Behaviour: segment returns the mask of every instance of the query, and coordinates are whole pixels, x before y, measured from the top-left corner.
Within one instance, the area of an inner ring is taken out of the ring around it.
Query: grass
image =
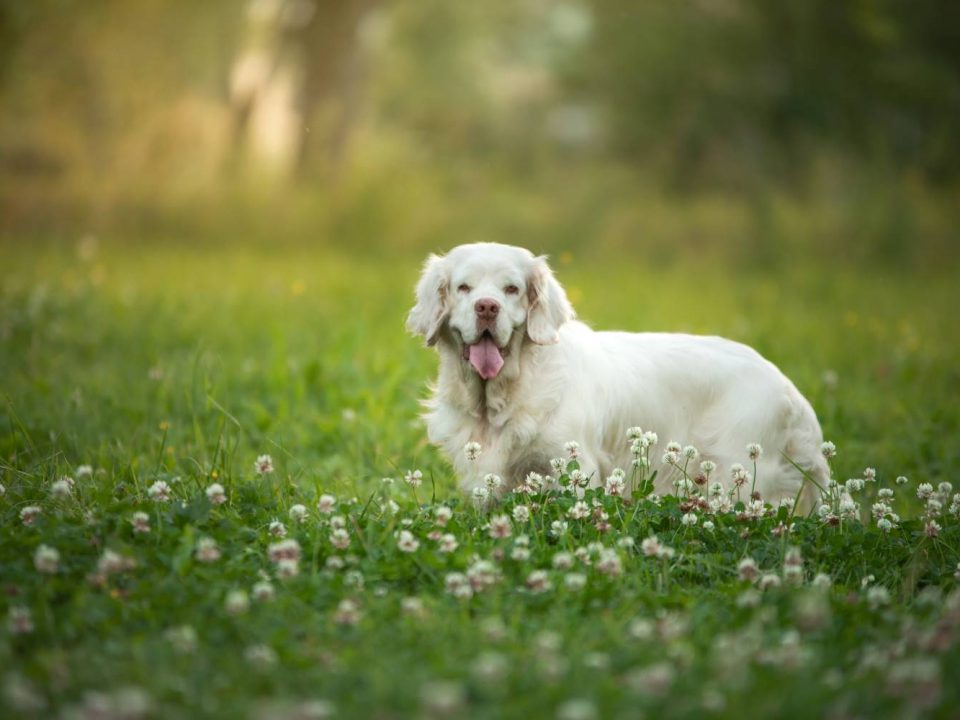
[[[683,526],[677,499],[631,503],[599,495],[614,528],[601,535],[588,520],[573,521],[561,539],[548,531],[575,500],[559,491],[551,503],[513,497],[490,512],[512,514],[515,504],[541,504],[531,522],[513,522],[511,538],[489,538],[489,515],[458,495],[447,463],[426,443],[416,407],[436,360],[402,329],[421,257],[412,253],[363,257],[332,250],[223,248],[88,244],[4,247],[0,306],[0,397],[3,401],[0,553],[4,590],[0,610],[28,607],[35,629],[23,635],[0,629],[4,706],[13,714],[44,717],[111,705],[114,716],[285,717],[340,716],[615,717],[767,714],[948,715],[960,700],[958,520],[945,512],[939,537],[927,537],[915,489],[958,477],[960,335],[949,330],[960,295],[950,267],[914,274],[797,262],[769,277],[762,271],[698,260],[658,263],[631,249],[618,256],[556,253],[554,264],[582,317],[599,327],[720,333],[750,343],[783,368],[811,400],[838,452],[833,471],[841,482],[875,466],[881,486],[896,487],[895,509],[905,521],[887,535],[867,518],[876,487],[857,497],[865,524],[847,518],[836,526],[800,517],[790,537],[770,532],[788,518],[784,508],[763,519],[713,518],[715,530]],[[302,549],[298,576],[282,581],[267,556],[273,519],[281,520]],[[446,576],[501,554],[493,587],[462,600],[445,591]],[[551,569],[553,556],[596,542],[615,551],[623,569],[617,578],[600,571],[598,552],[571,571]],[[352,543],[345,552],[330,545],[330,519],[315,509],[320,494],[335,494]],[[445,555],[429,537],[438,504],[451,506],[458,550]],[[267,573],[276,596],[232,615],[224,605],[231,590],[250,592]],[[738,577],[738,563],[748,555],[782,584],[762,591]],[[134,568],[97,577],[97,563],[107,548],[137,562]],[[670,560],[644,557],[639,544],[653,532],[677,553]],[[57,573],[38,573],[33,556],[41,543],[60,551]],[[801,548],[803,584],[784,583],[784,565],[790,546]],[[204,536],[215,540],[222,554],[215,563],[199,562],[195,549]],[[539,594],[526,588],[531,571],[547,568],[551,590]],[[151,502],[148,489],[159,479],[172,484],[172,502]],[[401,478],[412,467],[424,472],[417,503]],[[77,481],[70,498],[54,498],[51,484],[62,475]],[[394,534],[406,528],[420,542],[416,553],[401,552]],[[32,527],[23,527],[18,513],[29,504],[44,509]],[[135,533],[129,518],[138,510],[149,514],[150,533]],[[228,502],[213,506],[204,491],[212,483],[222,484]],[[262,477],[252,467],[260,454],[271,455],[275,471]],[[511,560],[520,534],[529,536],[529,559]],[[585,575],[586,587],[575,592],[564,584],[570,571]],[[303,525],[290,519],[289,508],[299,502],[310,512]],[[831,577],[829,590],[812,586],[819,572]],[[356,601],[357,624],[351,620],[342,600]],[[401,605],[416,596],[422,609]]]

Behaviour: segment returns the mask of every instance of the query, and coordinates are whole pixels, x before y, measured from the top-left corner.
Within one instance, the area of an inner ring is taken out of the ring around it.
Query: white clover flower
[[[668,560],[672,558],[675,553],[674,549],[662,543],[655,535],[651,535],[641,543],[641,550],[643,554],[649,557],[654,557],[663,560]]]
[[[876,482],[876,470],[871,467],[866,467],[863,472],[863,480],[866,482]]]
[[[227,499],[222,485],[218,483],[214,483],[207,487],[205,492],[209,502],[214,505],[219,505],[225,503]]]
[[[568,456],[571,460],[575,460],[580,457],[581,452],[579,443],[575,441],[569,441],[564,444],[564,449]]]
[[[195,556],[198,561],[204,563],[213,563],[220,559],[221,553],[214,539],[207,537],[203,537],[198,540],[195,551]]]
[[[944,481],[938,484],[937,492],[941,497],[945,498],[949,497],[953,489],[952,483]]]
[[[339,556],[333,555],[327,558],[325,562],[326,569],[334,570],[342,570],[345,566],[345,559]]]
[[[473,594],[473,590],[467,575],[457,572],[446,574],[444,582],[445,591],[458,599],[469,599]]]
[[[584,501],[578,501],[567,511],[567,516],[577,520],[589,517],[590,513],[590,508]]]
[[[458,548],[459,544],[456,538],[453,534],[448,533],[441,536],[438,541],[438,550],[442,553],[452,553]]]
[[[414,553],[419,547],[420,543],[410,531],[401,530],[397,542],[397,546],[400,551],[406,553]]]
[[[247,647],[244,652],[244,657],[247,662],[252,665],[262,667],[270,666],[276,664],[277,660],[276,652],[271,648],[264,644],[256,644]]]
[[[1,483],[0,484],[0,497],[2,497],[6,494],[6,490],[5,486]]]
[[[337,549],[344,550],[348,548],[351,542],[350,536],[348,532],[345,528],[334,528],[331,532],[329,539],[332,545]]]
[[[503,482],[501,477],[495,474],[490,473],[485,475],[483,479],[485,487],[491,492],[494,492],[502,486]]]
[[[554,458],[550,460],[551,469],[557,476],[562,475],[565,470],[567,462],[564,458]]]
[[[42,509],[38,506],[25,506],[19,511],[19,516],[23,525],[28,527],[34,525],[37,517],[42,513]]]
[[[282,538],[286,537],[287,533],[285,525],[276,518],[269,523],[268,530],[269,534],[273,536],[273,537]]]
[[[867,590],[866,597],[868,604],[872,609],[876,609],[882,606],[888,605],[890,601],[890,592],[883,586],[876,585],[871,587]]]
[[[587,579],[586,575],[579,573],[567,573],[564,577],[564,585],[566,589],[575,592],[583,589],[586,585]]]
[[[553,568],[560,570],[564,570],[572,568],[575,561],[573,555],[567,552],[558,552],[553,555],[551,563]]]
[[[709,520],[705,520],[702,524],[703,529],[708,532],[712,532],[715,530],[715,526],[713,522]]]
[[[569,475],[572,487],[587,487],[589,480],[587,474],[580,469],[574,469]]]
[[[165,639],[171,644],[176,652],[184,655],[193,653],[196,649],[198,642],[197,634],[194,627],[187,625],[168,628],[164,634]]]
[[[879,500],[883,501],[887,500],[891,500],[894,496],[894,491],[889,488],[880,488],[877,492],[877,496]]]
[[[336,496],[329,494],[321,494],[317,502],[317,509],[319,513],[327,515],[331,514],[334,510],[337,502]]]
[[[529,494],[534,495],[538,494],[543,488],[545,484],[545,479],[538,473],[530,471],[524,480],[523,486],[523,491]]]
[[[346,529],[346,518],[342,515],[336,515],[331,517],[329,521],[331,528],[336,529]]]
[[[77,478],[80,478],[92,476],[93,472],[92,466],[88,464],[83,464],[85,465],[80,465],[76,468],[75,473]]]
[[[885,516],[877,520],[877,528],[886,533],[890,531],[893,527],[893,523],[888,519]]]
[[[53,496],[62,499],[66,499],[72,496],[72,492],[74,484],[72,479],[64,477],[53,482],[50,487],[50,491]]]
[[[934,538],[938,536],[941,529],[942,529],[939,523],[931,519],[926,522],[924,529],[925,534],[927,537]]]
[[[618,554],[615,550],[607,548],[601,551],[596,566],[598,571],[609,576],[614,577],[621,575],[622,571],[622,563]]]
[[[708,492],[711,497],[721,497],[724,493],[724,488],[721,482],[714,482],[709,485]]]
[[[737,570],[739,579],[752,582],[759,576],[759,569],[755,560],[750,556],[745,557],[739,562]]]
[[[98,560],[97,567],[97,571],[102,575],[108,575],[125,572],[135,567],[136,561],[130,557],[125,557],[114,551],[106,548]]]
[[[33,558],[35,567],[38,572],[46,574],[52,574],[56,573],[59,567],[60,555],[56,549],[43,544],[37,547]]]
[[[617,542],[618,547],[629,549],[634,547],[635,543],[634,538],[627,536],[619,539]]]
[[[550,530],[550,534],[555,537],[559,537],[566,533],[568,527],[568,523],[564,521],[556,520],[551,523]]]
[[[404,477],[405,482],[411,487],[414,488],[419,487],[422,483],[422,472],[418,469],[407,471]]]
[[[490,491],[484,486],[473,487],[472,494],[473,499],[476,504],[481,505],[489,499]]]
[[[445,527],[453,516],[453,511],[447,506],[442,505],[434,508],[434,513],[436,524],[441,527]]]
[[[780,577],[772,573],[768,573],[761,576],[758,584],[760,589],[763,590],[778,588],[781,586],[781,581]]]
[[[477,560],[467,569],[467,577],[474,592],[481,592],[493,586],[499,579],[499,574],[496,565],[489,561],[485,560]]]
[[[665,451],[679,455],[682,453],[682,447],[680,443],[676,441],[669,441],[665,447]]]
[[[698,518],[696,514],[692,512],[688,512],[682,516],[681,521],[684,526],[690,527],[696,525],[698,521]]]
[[[622,496],[625,489],[626,482],[621,470],[621,474],[614,473],[606,479],[605,489],[605,493],[610,496]]]
[[[263,580],[253,585],[251,592],[253,599],[258,602],[268,602],[273,600],[275,596],[274,586],[269,581]]]
[[[150,524],[150,519],[148,514],[141,511],[137,511],[132,514],[130,520],[132,527],[134,533],[141,534],[149,533],[151,529]]]
[[[680,457],[679,453],[671,451],[667,451],[662,455],[661,460],[661,464],[666,465],[674,466],[679,463]]]
[[[682,450],[682,455],[686,460],[691,461],[695,461],[699,456],[699,452],[696,447],[690,445],[686,445]]]
[[[528,522],[531,516],[530,509],[527,505],[518,505],[514,507],[512,514],[515,521],[522,524]]]
[[[299,575],[299,563],[297,560],[289,559],[282,559],[276,563],[276,569],[277,577],[284,581],[295,577]]]
[[[748,483],[751,476],[741,464],[737,463],[733,463],[730,467],[730,472],[731,478],[735,486],[739,487]]]
[[[153,483],[148,489],[148,498],[157,502],[169,502],[171,495],[171,490],[170,486],[166,481],[158,480]]]
[[[658,437],[657,433],[650,431],[645,431],[642,437],[642,442],[644,442],[647,447],[652,447],[658,445]]]
[[[817,588],[823,590],[829,589],[832,585],[832,581],[829,575],[821,572],[816,575],[812,581],[812,585]]]
[[[506,538],[512,536],[512,526],[509,516],[501,513],[490,518],[489,536],[494,539]]]
[[[274,563],[278,563],[282,560],[291,560],[298,561],[301,556],[301,548],[299,543],[296,539],[290,538],[268,545],[267,554],[270,561]]]
[[[897,485],[904,485],[908,483],[909,481],[907,477],[905,476],[898,476],[895,481]]]
[[[702,473],[709,477],[716,469],[716,463],[710,460],[705,460],[700,463],[700,469]]]
[[[852,478],[847,480],[844,486],[847,493],[852,494],[858,492],[862,490],[864,486],[864,480],[856,478]]]
[[[34,626],[30,609],[22,606],[10,606],[8,613],[8,619],[7,626],[11,635],[20,635],[32,633],[34,629]]]
[[[547,571],[543,570],[534,570],[527,576],[525,584],[530,591],[535,594],[539,594],[549,591],[552,587]]]
[[[308,510],[303,504],[293,504],[288,511],[288,516],[293,523],[301,524],[305,522],[308,516]]]
[[[271,456],[267,454],[263,454],[258,456],[254,464],[255,471],[260,475],[267,475],[273,472],[274,470],[273,462]]]
[[[419,597],[409,596],[401,599],[401,611],[405,614],[413,616],[419,616],[423,615],[425,609],[423,601]]]
[[[466,459],[472,462],[478,459],[482,451],[482,447],[480,443],[472,441],[465,444],[464,448],[463,448]]]
[[[228,614],[235,615],[241,615],[245,613],[249,610],[249,598],[246,592],[240,589],[235,589],[228,592],[225,599],[225,609]]]
[[[824,441],[821,445],[821,452],[826,459],[831,459],[836,456],[837,452],[836,445],[832,442],[828,441]]]
[[[932,484],[928,483],[921,483],[917,488],[916,494],[919,499],[925,501],[932,497],[934,490]]]
[[[518,562],[524,562],[528,560],[530,556],[530,551],[528,547],[524,546],[515,546],[511,551],[511,559]]]
[[[763,454],[763,450],[762,446],[758,443],[751,443],[746,446],[746,451],[750,460],[755,462],[760,459]]]

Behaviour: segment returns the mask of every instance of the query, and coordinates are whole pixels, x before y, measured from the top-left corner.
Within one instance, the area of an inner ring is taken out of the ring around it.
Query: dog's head
[[[504,364],[504,357],[525,338],[539,345],[557,343],[559,327],[575,316],[562,288],[554,277],[544,257],[537,257],[522,248],[493,243],[476,243],[457,247],[444,256],[430,255],[416,289],[416,304],[409,313],[407,326],[410,331],[425,337],[427,344],[449,343],[482,379],[496,378]]]

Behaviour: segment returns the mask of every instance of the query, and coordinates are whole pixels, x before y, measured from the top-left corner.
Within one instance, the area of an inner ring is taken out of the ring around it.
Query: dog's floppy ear
[[[426,262],[415,292],[416,303],[408,315],[406,326],[409,331],[425,337],[427,346],[433,346],[437,341],[441,329],[449,314],[447,298],[448,292],[448,280],[443,257],[431,254]]]
[[[534,343],[543,345],[556,343],[559,339],[558,330],[561,325],[575,317],[574,311],[567,298],[566,294],[549,267],[543,255],[535,259],[531,276],[528,283],[529,310],[527,316],[527,334]]]

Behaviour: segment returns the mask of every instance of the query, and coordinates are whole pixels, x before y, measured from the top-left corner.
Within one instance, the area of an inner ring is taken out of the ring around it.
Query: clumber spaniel
[[[407,327],[440,351],[439,375],[425,413],[429,437],[451,457],[465,491],[483,484],[488,472],[500,476],[508,489],[517,485],[532,471],[549,475],[552,457],[562,456],[566,441],[580,442],[580,464],[595,486],[617,467],[629,471],[632,457],[626,431],[635,425],[657,433],[662,446],[674,440],[697,447],[701,457],[717,464],[711,478],[731,487],[731,468],[740,463],[753,470],[746,445],[757,442],[765,450],[757,462],[756,489],[765,501],[797,496],[805,480],[795,463],[823,487],[830,473],[821,452],[822,432],[811,405],[780,371],[751,348],[724,338],[667,333],[598,332],[575,320],[574,310],[544,259],[521,248],[490,242],[457,246],[445,256],[430,255],[416,289],[416,303],[408,315]],[[658,472],[655,490],[670,493],[675,467]],[[464,448],[471,441],[483,446],[479,458],[467,458]],[[649,457],[654,471],[663,463],[659,452]],[[813,493],[804,493],[804,505],[809,506]]]

